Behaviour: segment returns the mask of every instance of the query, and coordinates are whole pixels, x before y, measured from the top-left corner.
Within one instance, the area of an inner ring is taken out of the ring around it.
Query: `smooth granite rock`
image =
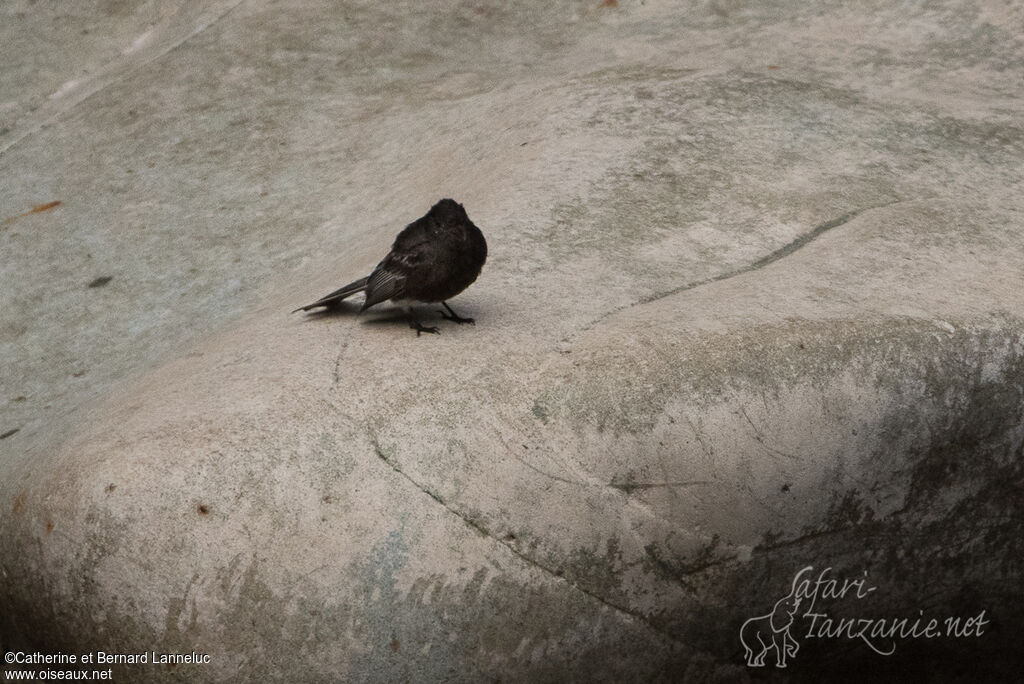
[[[209,663],[94,665],[122,681],[864,681],[868,678],[1007,681],[1024,662],[1024,296],[1024,10],[1019,3],[579,2],[146,2],[38,3],[22,0],[0,8],[0,650],[15,653],[209,654]],[[490,257],[478,282],[451,303],[476,326],[454,326],[423,306],[424,322],[443,331],[417,338],[396,309],[304,315],[289,311],[371,270],[403,226],[449,195],[461,202],[489,239]],[[795,587],[801,599],[788,633],[799,646],[783,670],[773,648],[762,667],[748,667],[747,634],[784,638],[758,621]],[[825,619],[874,628],[960,617],[958,634],[890,637],[821,632]]]

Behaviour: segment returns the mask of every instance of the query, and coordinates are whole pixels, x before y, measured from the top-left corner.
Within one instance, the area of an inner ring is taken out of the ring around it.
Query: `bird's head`
[[[449,198],[439,200],[431,209],[430,213],[439,219],[444,220],[466,220],[468,217],[462,205]]]

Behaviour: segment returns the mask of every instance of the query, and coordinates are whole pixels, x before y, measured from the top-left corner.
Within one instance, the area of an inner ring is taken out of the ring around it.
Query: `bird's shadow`
[[[379,310],[361,311],[361,306],[357,303],[343,301],[320,309],[306,312],[295,312],[304,314],[307,320],[313,321],[324,320],[324,321],[342,317],[354,318],[367,325],[385,325],[409,327],[410,318],[407,312],[401,308]],[[415,306],[413,310],[416,319],[424,324],[435,325],[443,319],[440,310],[428,305]]]

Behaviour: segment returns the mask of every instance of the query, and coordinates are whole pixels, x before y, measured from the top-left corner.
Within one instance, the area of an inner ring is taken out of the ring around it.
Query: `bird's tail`
[[[365,291],[369,277],[367,276],[349,284],[331,293],[308,305],[300,307],[292,312],[307,311],[316,307],[324,307],[332,305],[356,293]]]

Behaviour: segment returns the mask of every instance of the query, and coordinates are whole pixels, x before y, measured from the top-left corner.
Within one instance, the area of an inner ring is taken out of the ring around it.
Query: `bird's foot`
[[[410,320],[410,328],[415,329],[418,337],[424,332],[432,334],[439,334],[441,330],[437,327],[433,326],[424,326],[415,320]]]
[[[444,319],[452,321],[458,324],[467,324],[475,325],[475,320],[472,318],[458,316],[445,302],[442,302],[443,306],[447,309],[447,314],[445,311],[439,310],[438,311]]]

